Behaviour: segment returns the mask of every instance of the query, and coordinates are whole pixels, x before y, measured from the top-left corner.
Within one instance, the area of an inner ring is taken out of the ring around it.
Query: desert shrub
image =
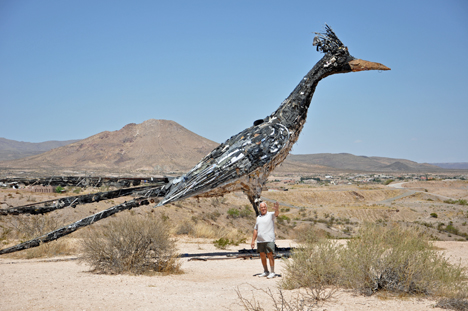
[[[235,229],[219,228],[216,230],[216,234],[220,238],[214,241],[213,242],[214,246],[221,249],[225,249],[230,245],[238,246],[238,245],[242,243],[246,243],[246,239],[247,239],[244,233],[239,229]]]
[[[465,283],[466,277],[463,268],[449,264],[442,254],[436,251],[423,232],[413,228],[405,229],[397,225],[384,227],[373,224],[366,224],[360,229],[358,237],[349,241],[346,248],[343,248],[342,257],[342,267],[346,274],[343,278],[343,282],[347,286],[369,295],[379,290],[411,294],[437,295],[446,292],[455,284]]]
[[[221,203],[218,197],[213,197],[215,198],[211,198],[211,205],[216,206],[214,207],[218,207]]]
[[[253,211],[251,206],[247,205],[246,205],[243,207],[245,208],[240,211],[239,216],[242,218],[249,218],[252,214],[253,216]]]
[[[312,303],[315,305],[324,301],[332,298],[336,292],[340,283],[335,280],[340,276],[340,263],[339,256],[341,247],[334,241],[329,239],[326,232],[311,225],[303,225],[296,229],[296,240],[301,241],[301,245],[292,252],[292,260],[286,261],[286,265],[281,286],[286,289],[304,288],[306,290],[308,305]]]
[[[231,239],[223,237],[217,240],[213,241],[214,246],[217,248],[221,249],[225,249],[230,245],[238,246],[240,243],[244,243],[246,242],[246,238],[244,237]]]
[[[443,299],[439,300],[435,307],[445,309],[449,309],[459,311],[464,311],[468,310],[468,300],[461,298],[441,298]]]
[[[195,228],[192,222],[191,222],[187,220],[182,222],[176,227],[176,229],[175,233],[178,235],[193,235],[195,232]]]
[[[8,244],[12,239],[21,243],[38,237],[62,227],[66,222],[66,218],[57,216],[53,214],[49,214],[45,215],[20,215],[4,217],[0,218],[0,237],[4,244]],[[68,238],[63,238],[58,240],[42,244],[37,247],[24,250],[14,254],[11,256],[18,258],[24,258],[29,259],[33,258],[50,257],[62,255],[69,255],[75,251],[71,246]]]
[[[292,254],[292,260],[288,263],[283,283],[286,288],[294,288],[299,287],[314,288],[320,293],[328,286],[337,286],[353,289],[363,294],[370,295],[380,290],[397,293],[430,295],[447,297],[456,293],[463,293],[467,292],[466,276],[465,269],[458,265],[452,265],[444,258],[442,254],[436,251],[423,233],[413,228],[405,229],[397,225],[380,226],[376,224],[364,224],[356,237],[348,241],[347,245],[343,247],[333,242],[311,236],[301,247]]]
[[[454,226],[452,221],[450,221],[448,225],[447,225],[444,229],[443,224],[439,227],[437,228],[441,231],[443,231],[449,234],[451,234],[458,235],[463,237],[468,238],[468,234],[464,232],[462,232],[457,228]]]
[[[435,212],[431,213],[430,212],[430,216],[434,218],[438,218],[438,217],[437,213],[433,213]]]
[[[221,213],[220,212],[216,210],[216,211],[210,213],[206,213],[204,216],[204,218],[209,219],[213,221],[216,221],[221,215]]]
[[[339,282],[337,282],[341,274],[341,269],[339,257],[340,253],[340,247],[335,241],[328,239],[319,239],[314,243],[307,243],[293,251],[292,258],[294,259],[286,262],[285,272],[283,278],[282,286],[287,289],[304,288],[312,295],[316,301],[323,301],[332,297],[338,288]]]
[[[283,224],[285,222],[289,223],[291,221],[290,217],[289,217],[285,215],[280,215],[277,217],[277,221],[279,224]]]
[[[65,190],[62,186],[58,186],[53,190],[57,193],[63,193],[61,192]]]
[[[222,249],[226,249],[229,244],[230,246],[230,240],[226,238],[221,238],[212,242],[216,248]]]
[[[8,244],[8,238],[11,232],[12,232],[12,228],[10,228],[6,226],[0,224],[0,242],[2,242],[4,244]]]
[[[241,218],[248,218],[254,213],[249,205],[245,205],[243,209],[240,210],[236,208],[232,208],[228,209],[227,214],[228,214],[227,218],[234,218],[232,219]]]
[[[444,203],[451,204],[464,205],[468,205],[468,204],[467,200],[463,199],[456,200],[448,199],[449,200],[445,200]]]
[[[226,217],[231,218],[239,218],[240,216],[240,211],[238,209],[234,208],[229,208],[227,212],[228,216]]]
[[[176,273],[180,272],[180,264],[175,251],[175,240],[170,237],[168,227],[161,219],[154,217],[144,217],[125,215],[110,222],[104,226],[97,226],[91,227],[83,233],[82,246],[83,252],[80,259],[90,265],[94,272],[112,274],[130,273],[133,274],[151,274],[156,272],[169,273]]]

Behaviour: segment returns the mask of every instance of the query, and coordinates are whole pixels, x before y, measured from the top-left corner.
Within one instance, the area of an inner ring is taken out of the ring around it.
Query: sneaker
[[[263,272],[263,273],[258,275],[258,277],[265,277],[269,276],[269,272],[267,271],[268,272]]]
[[[272,278],[276,277],[276,274],[272,272],[273,273],[270,273],[267,277],[268,279],[272,279]]]

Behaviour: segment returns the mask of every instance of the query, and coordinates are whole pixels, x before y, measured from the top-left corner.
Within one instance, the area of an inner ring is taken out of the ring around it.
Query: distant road
[[[404,184],[409,182],[401,182],[399,183],[395,183],[387,185],[387,187],[389,187],[399,189],[407,189],[408,191],[403,194],[396,197],[392,198],[379,202],[380,203],[390,203],[395,200],[404,197],[411,195],[418,192],[426,193],[440,198],[444,200],[453,200],[453,198],[448,197],[437,194],[431,193],[425,191],[419,190],[414,190],[408,189],[402,186]]]
[[[405,189],[402,185],[406,183],[409,183],[407,182],[399,182],[401,183],[397,183],[389,184],[388,187],[390,187],[398,189]]]

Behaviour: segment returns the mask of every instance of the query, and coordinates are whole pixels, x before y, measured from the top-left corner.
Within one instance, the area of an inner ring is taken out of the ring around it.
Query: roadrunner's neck
[[[279,122],[288,128],[292,137],[294,143],[297,139],[302,129],[307,117],[307,112],[317,85],[320,80],[328,76],[337,72],[328,66],[330,55],[325,55],[307,74],[300,82],[289,96],[289,97],[284,100],[280,106],[269,118],[277,118]]]

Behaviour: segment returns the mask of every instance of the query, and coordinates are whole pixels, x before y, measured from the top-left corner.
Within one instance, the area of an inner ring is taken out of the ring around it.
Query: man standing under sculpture
[[[277,201],[274,205],[274,212],[267,212],[267,204],[263,201],[259,206],[260,214],[257,218],[253,233],[253,236],[251,244],[252,249],[254,248],[256,239],[257,241],[257,251],[260,255],[261,261],[264,269],[263,273],[258,276],[262,277],[273,278],[276,276],[274,268],[275,237],[274,219],[279,215],[279,204]],[[268,257],[270,265],[270,271],[268,270],[266,257]]]

